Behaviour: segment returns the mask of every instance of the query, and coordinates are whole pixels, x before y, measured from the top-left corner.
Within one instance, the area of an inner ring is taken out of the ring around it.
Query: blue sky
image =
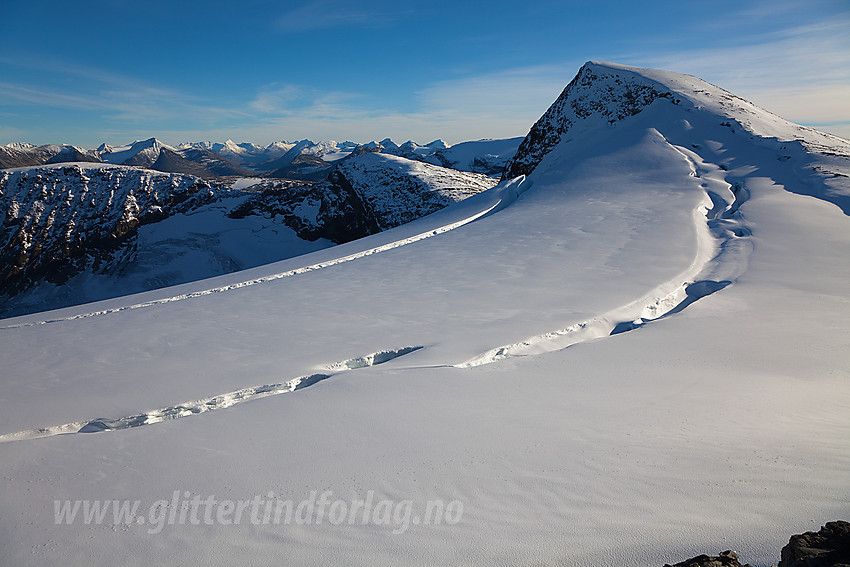
[[[586,60],[600,60],[694,74],[787,118],[850,138],[850,3],[846,0],[798,0],[693,2],[515,1],[428,2],[308,0],[301,1],[83,0],[77,2],[0,0],[0,142],[67,143],[94,148],[102,142],[117,144],[155,136],[168,143],[230,139],[263,143],[304,138],[366,141],[387,137],[424,143],[440,137],[449,142],[524,135]]]

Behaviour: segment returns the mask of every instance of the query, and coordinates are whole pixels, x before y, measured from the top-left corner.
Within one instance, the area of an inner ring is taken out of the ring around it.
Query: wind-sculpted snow
[[[239,289],[299,275],[334,266],[404,246],[454,230],[487,215],[491,212],[510,203],[517,195],[515,186],[523,177],[503,185],[504,199],[497,199],[495,203],[463,219],[430,229],[424,232],[358,251],[354,253],[285,271],[221,286],[128,305],[56,318],[50,318],[33,322],[14,324],[2,328],[10,329],[22,326],[26,327],[79,319],[83,319],[171,303]]]

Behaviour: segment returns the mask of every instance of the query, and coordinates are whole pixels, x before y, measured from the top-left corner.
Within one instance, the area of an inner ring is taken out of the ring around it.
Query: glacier
[[[417,220],[353,241],[244,271],[125,297],[0,321],[2,368],[0,554],[11,565],[214,564],[495,565],[657,565],[733,547],[751,565],[772,565],[788,535],[850,514],[850,293],[849,142],[783,120],[706,82],[675,73],[590,61],[520,145],[511,172],[500,184]],[[174,492],[245,501],[262,494],[299,500],[328,491],[336,498],[462,502],[463,514],[457,523],[413,524],[403,532],[376,522],[170,524],[154,534],[145,523],[56,524],[53,502],[81,500],[167,500]]]

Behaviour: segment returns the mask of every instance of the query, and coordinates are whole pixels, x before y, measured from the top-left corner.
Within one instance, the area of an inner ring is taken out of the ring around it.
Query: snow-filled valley
[[[0,470],[0,555],[8,565],[290,564],[303,565],[659,565],[732,548],[753,566],[774,565],[787,536],[850,514],[850,142],[785,121],[697,78],[660,71],[589,62],[520,145],[501,184],[488,189],[464,177],[470,190],[459,197],[453,177],[389,156],[366,155],[349,165],[346,182],[364,202],[378,198],[386,215],[397,215],[394,166],[428,172],[431,191],[458,201],[416,220],[341,244],[217,277],[73,307],[0,320]],[[410,502],[416,516],[333,517],[276,523],[247,509],[241,522],[189,517],[175,507],[194,498],[246,502],[307,501],[327,493],[330,502]],[[116,522],[57,522],[58,502],[141,501],[140,516]],[[458,502],[463,514],[429,524],[420,513],[429,501]],[[411,191],[402,203],[413,208],[424,193]],[[385,186],[356,185],[363,179],[387,179]],[[380,159],[381,177],[365,174]],[[168,224],[155,237],[167,241]]]

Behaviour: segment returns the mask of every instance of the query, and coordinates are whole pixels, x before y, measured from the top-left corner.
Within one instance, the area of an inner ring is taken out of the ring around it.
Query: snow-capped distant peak
[[[7,148],[18,150],[26,150],[38,147],[32,144],[24,142],[14,142],[6,145]]]
[[[451,146],[441,139],[437,139],[424,146],[436,150],[443,149],[447,149]]]
[[[135,141],[128,146],[112,148],[111,152],[101,154],[101,159],[106,162],[116,164],[134,165],[147,167],[153,164],[159,156],[160,152],[164,148],[174,151],[177,149],[163,143],[155,138],[150,138],[146,140]]]

